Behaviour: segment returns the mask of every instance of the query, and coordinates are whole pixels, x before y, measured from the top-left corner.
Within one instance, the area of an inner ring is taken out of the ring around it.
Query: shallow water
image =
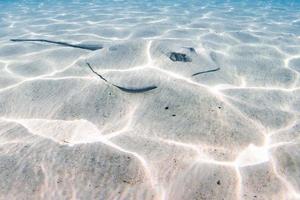
[[[300,199],[300,81],[300,1],[147,1],[0,1],[0,179],[0,199],[171,199]],[[27,39],[40,41],[15,41],[11,39]]]

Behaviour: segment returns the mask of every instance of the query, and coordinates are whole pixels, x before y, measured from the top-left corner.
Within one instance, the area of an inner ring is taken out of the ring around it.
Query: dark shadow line
[[[9,41],[16,42],[42,42],[55,44],[64,46],[69,47],[77,48],[82,49],[93,51],[98,50],[103,48],[103,46],[97,45],[80,44],[72,44],[64,42],[55,41],[42,39],[12,39]]]
[[[100,78],[106,82],[108,82],[106,79],[95,71],[93,69],[89,63],[87,61],[86,63],[93,73],[100,77]]]
[[[142,88],[126,88],[112,84],[114,86],[125,92],[132,93],[141,93],[149,91],[157,88],[157,86],[149,86]]]
[[[219,66],[218,68],[210,70],[199,72],[196,73],[191,76],[196,76],[202,74],[213,72],[218,71],[220,70]]]
[[[109,82],[101,75],[94,70],[88,62],[86,62],[86,63],[92,72],[98,76],[103,80],[109,84],[114,85],[112,86],[116,87],[122,91],[129,93],[141,93],[149,91],[157,88],[157,86],[149,86],[141,88],[127,88],[113,84]]]

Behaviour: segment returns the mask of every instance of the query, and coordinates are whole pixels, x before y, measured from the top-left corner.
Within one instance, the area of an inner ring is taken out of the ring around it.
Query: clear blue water
[[[147,1],[142,1],[0,1],[1,8],[0,15],[1,34],[2,38],[8,35],[41,34],[59,34],[71,26],[82,25],[86,25],[87,21],[96,23],[98,25],[103,25],[115,27],[123,27],[127,25],[137,25],[140,23],[146,24],[156,19],[163,20],[161,23],[155,23],[163,28],[177,28],[182,25],[185,28],[198,28],[204,30],[208,29],[221,32],[236,31],[245,31],[249,29],[260,30],[275,32],[279,34],[292,34],[299,35],[299,17],[300,1]],[[47,31],[37,26],[56,24],[59,30],[51,29]],[[89,25],[84,28],[95,28],[95,25]],[[202,19],[201,18],[209,13],[209,17]],[[168,26],[164,27],[167,22]],[[84,30],[79,31],[84,33]]]

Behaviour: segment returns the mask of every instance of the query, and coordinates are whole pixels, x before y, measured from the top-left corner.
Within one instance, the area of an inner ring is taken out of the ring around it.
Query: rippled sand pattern
[[[0,1],[0,196],[1,200],[53,199],[57,200],[74,199],[170,200],[253,199],[300,199],[300,3],[296,1],[285,3],[258,1],[241,2],[201,1],[73,1]],[[94,51],[45,42],[15,42],[10,39],[40,39],[79,45],[102,47]]]

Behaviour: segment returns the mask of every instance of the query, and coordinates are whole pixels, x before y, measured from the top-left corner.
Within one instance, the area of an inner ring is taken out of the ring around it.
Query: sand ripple
[[[0,161],[0,199],[166,199],[171,200],[198,199],[300,199],[300,157],[299,144],[300,122],[300,24],[300,3],[256,2],[249,3],[227,1],[223,3],[208,1],[122,1],[77,1],[66,3],[62,1],[42,2],[27,1],[1,2],[0,21]],[[104,46],[95,51],[66,47],[62,45],[42,42],[12,42],[13,38],[41,39],[78,44]],[[139,89],[138,93],[127,92],[131,89]],[[183,56],[175,60],[175,55]]]

